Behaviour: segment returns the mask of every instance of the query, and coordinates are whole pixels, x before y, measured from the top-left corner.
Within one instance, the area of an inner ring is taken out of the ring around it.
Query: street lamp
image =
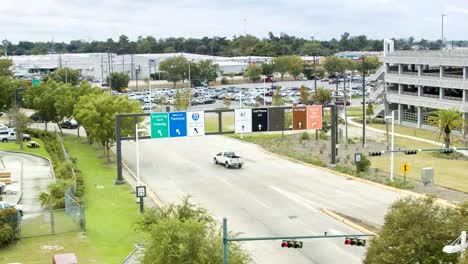
[[[65,83],[68,83],[68,73],[67,64],[69,61],[70,60],[65,60]]]
[[[391,112],[391,116],[385,116],[385,119],[391,119],[392,121],[392,127],[391,150],[391,157],[390,174],[390,178],[391,182],[393,182],[394,176],[394,138],[394,132],[395,116],[395,112],[397,112],[398,111],[394,110]]]

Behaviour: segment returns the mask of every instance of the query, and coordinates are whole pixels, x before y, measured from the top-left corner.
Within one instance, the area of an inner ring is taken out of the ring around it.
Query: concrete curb
[[[405,190],[400,189],[371,181],[347,174],[335,171],[328,168],[318,166],[310,164],[285,156],[271,152],[258,145],[253,143],[240,140],[235,138],[226,137],[243,143],[251,144],[256,146],[265,153],[278,157],[310,167],[324,171],[337,175],[350,179],[362,182],[367,184],[376,186],[385,189],[417,198],[425,198],[429,196]],[[439,199],[435,199],[438,204],[454,208],[458,206],[445,200]]]
[[[352,222],[329,210],[325,208],[324,208],[320,211],[323,213],[328,216],[353,228],[362,233],[371,235],[378,236],[378,234],[371,231],[359,225]]]

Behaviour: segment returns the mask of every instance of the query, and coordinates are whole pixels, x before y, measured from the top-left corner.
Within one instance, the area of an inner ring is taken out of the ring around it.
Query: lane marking
[[[317,204],[311,201],[294,194],[288,192],[279,188],[274,186],[270,186],[270,188],[292,200],[301,205],[307,208],[316,212],[320,212],[320,210],[316,209],[321,207]]]

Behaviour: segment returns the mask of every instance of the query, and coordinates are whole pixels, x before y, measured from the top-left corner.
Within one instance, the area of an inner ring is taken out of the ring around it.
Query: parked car
[[[40,123],[44,122],[37,112],[35,113],[33,113],[30,117],[30,118],[33,122]]]
[[[6,143],[10,141],[15,141],[17,140],[15,131],[11,129],[7,130],[0,131],[0,140],[2,143]],[[31,136],[28,134],[23,134],[22,137],[23,137],[23,141],[27,141],[31,140]]]
[[[227,168],[233,167],[236,166],[240,169],[242,167],[244,163],[241,157],[236,155],[234,152],[218,152],[214,157],[214,163],[217,164],[222,164]]]
[[[60,127],[63,128],[70,129],[74,129],[78,128],[78,124],[76,120],[72,119],[68,119],[70,120],[64,120],[63,122],[59,123]]]
[[[0,210],[12,208],[14,208],[19,212],[22,217],[23,215],[23,207],[22,205],[7,203],[9,202],[0,201]]]
[[[265,78],[261,81],[268,82],[275,82],[273,78],[274,77],[267,77]]]

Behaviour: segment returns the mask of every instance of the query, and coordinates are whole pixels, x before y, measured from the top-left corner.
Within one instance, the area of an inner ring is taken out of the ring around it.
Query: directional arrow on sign
[[[194,130],[198,135],[198,129],[196,128],[194,128]]]
[[[176,132],[179,136],[180,134],[180,130],[178,129],[176,129]]]
[[[298,122],[298,127],[301,128],[302,128],[302,122]]]
[[[160,135],[158,136],[162,136],[162,132],[163,131],[159,130],[156,132]]]
[[[245,126],[243,124],[242,127],[242,131],[244,131]]]
[[[258,126],[259,130],[262,130],[262,125],[260,123]]]

